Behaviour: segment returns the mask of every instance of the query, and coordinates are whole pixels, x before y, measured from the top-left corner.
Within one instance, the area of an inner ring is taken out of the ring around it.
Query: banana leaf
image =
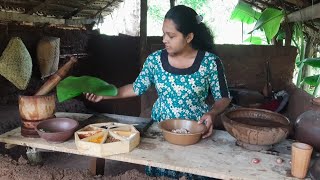
[[[248,42],[252,44],[259,45],[261,45],[263,41],[264,40],[260,37],[254,36],[250,36],[252,37],[248,37],[245,41],[244,39],[244,42]]]
[[[303,60],[303,63],[309,65],[313,67],[320,68],[320,58],[307,58]]]
[[[83,93],[93,93],[97,95],[106,96],[116,96],[118,92],[117,93],[117,88],[113,85],[106,82],[98,78],[90,76],[82,76],[80,77],[70,76],[59,82],[57,86],[57,93],[58,101],[61,102],[71,99],[82,94]]]
[[[276,9],[270,8],[266,8],[262,13],[260,17],[256,23],[254,29],[249,33],[251,33],[255,30],[262,28],[265,32],[267,39],[270,40],[278,33],[280,26],[280,24],[284,16],[284,12]]]
[[[309,76],[304,78],[302,82],[303,83],[305,83],[312,86],[316,86],[320,83],[318,82],[320,75],[319,74],[317,75]]]
[[[230,19],[233,20],[238,20],[242,22],[247,24],[251,24],[257,21],[259,18],[261,14],[261,13],[254,10],[249,4],[239,1],[235,8],[232,12]]]

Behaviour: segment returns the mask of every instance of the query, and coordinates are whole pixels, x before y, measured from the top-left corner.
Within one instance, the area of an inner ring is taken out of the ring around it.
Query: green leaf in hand
[[[90,76],[82,76],[80,77],[70,76],[59,82],[57,86],[57,93],[58,101],[61,102],[71,99],[82,94],[83,93],[92,93],[97,95],[106,96],[116,96],[117,94],[117,88],[113,85],[106,82],[98,78]]]

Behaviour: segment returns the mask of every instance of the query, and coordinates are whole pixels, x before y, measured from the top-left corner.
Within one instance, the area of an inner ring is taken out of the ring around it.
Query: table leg
[[[97,175],[104,175],[105,161],[105,159],[101,158],[92,158],[91,161],[89,169],[92,174]]]
[[[26,154],[30,164],[33,165],[41,165],[43,163],[42,158],[40,150],[39,152],[36,148],[28,147],[26,149]]]

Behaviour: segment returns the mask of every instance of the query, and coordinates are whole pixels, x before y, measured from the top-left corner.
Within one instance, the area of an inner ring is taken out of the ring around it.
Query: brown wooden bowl
[[[55,111],[56,107],[55,102],[55,96],[53,93],[52,95],[36,96],[19,96],[19,101],[18,99],[19,105],[19,109],[20,117],[23,119],[31,121],[34,120],[36,121],[51,118],[54,116]]]
[[[45,120],[41,122],[36,126],[36,130],[40,136],[42,138],[50,142],[57,142],[57,143],[66,141],[71,137],[72,137],[79,125],[78,121],[68,118],[54,118],[46,120]]]
[[[249,108],[238,108],[225,112],[222,116],[222,121],[225,128],[228,132],[230,134],[239,141],[252,145],[272,145],[277,143],[285,139],[289,133],[290,127],[290,121],[284,116],[278,113],[266,110]]]
[[[186,146],[184,145],[189,145],[197,143],[201,138],[202,134],[206,131],[206,126],[203,124],[198,124],[197,121],[192,120],[178,119],[171,119],[169,120],[165,120],[160,122],[158,127],[162,130],[163,134],[165,140],[173,144]],[[178,129],[182,129],[181,128],[188,130],[190,132],[187,134],[181,134],[172,132],[172,130]]]

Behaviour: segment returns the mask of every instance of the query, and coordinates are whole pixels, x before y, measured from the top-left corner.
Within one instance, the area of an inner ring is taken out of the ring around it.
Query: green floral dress
[[[141,95],[148,90],[149,87],[154,84],[158,94],[158,98],[153,106],[151,118],[156,121],[178,118],[185,119],[198,120],[211,109],[205,102],[210,89],[215,100],[225,97],[229,98],[230,96],[225,78],[223,66],[219,58],[215,55],[209,52],[199,51],[192,66],[185,69],[179,69],[170,65],[168,59],[168,54],[166,50],[159,50],[150,55],[146,60],[142,70],[133,84],[134,91],[137,95]],[[147,166],[146,169],[146,174],[150,176],[164,176],[177,179],[183,176],[189,179],[208,179],[207,177],[199,176],[191,174]]]
[[[153,84],[154,84],[158,94],[158,98],[153,106],[152,113],[152,119],[159,121],[167,119],[179,118],[184,119],[199,120],[204,114],[210,110],[210,107],[204,102],[207,96],[210,88],[213,97],[217,100],[223,97],[230,97],[226,82],[223,67],[221,61],[216,55],[207,52],[199,51],[193,64],[191,67],[184,69],[179,69],[174,67],[169,64],[167,50],[159,50],[148,56],[142,70],[133,85],[134,91],[137,95],[143,94]]]

